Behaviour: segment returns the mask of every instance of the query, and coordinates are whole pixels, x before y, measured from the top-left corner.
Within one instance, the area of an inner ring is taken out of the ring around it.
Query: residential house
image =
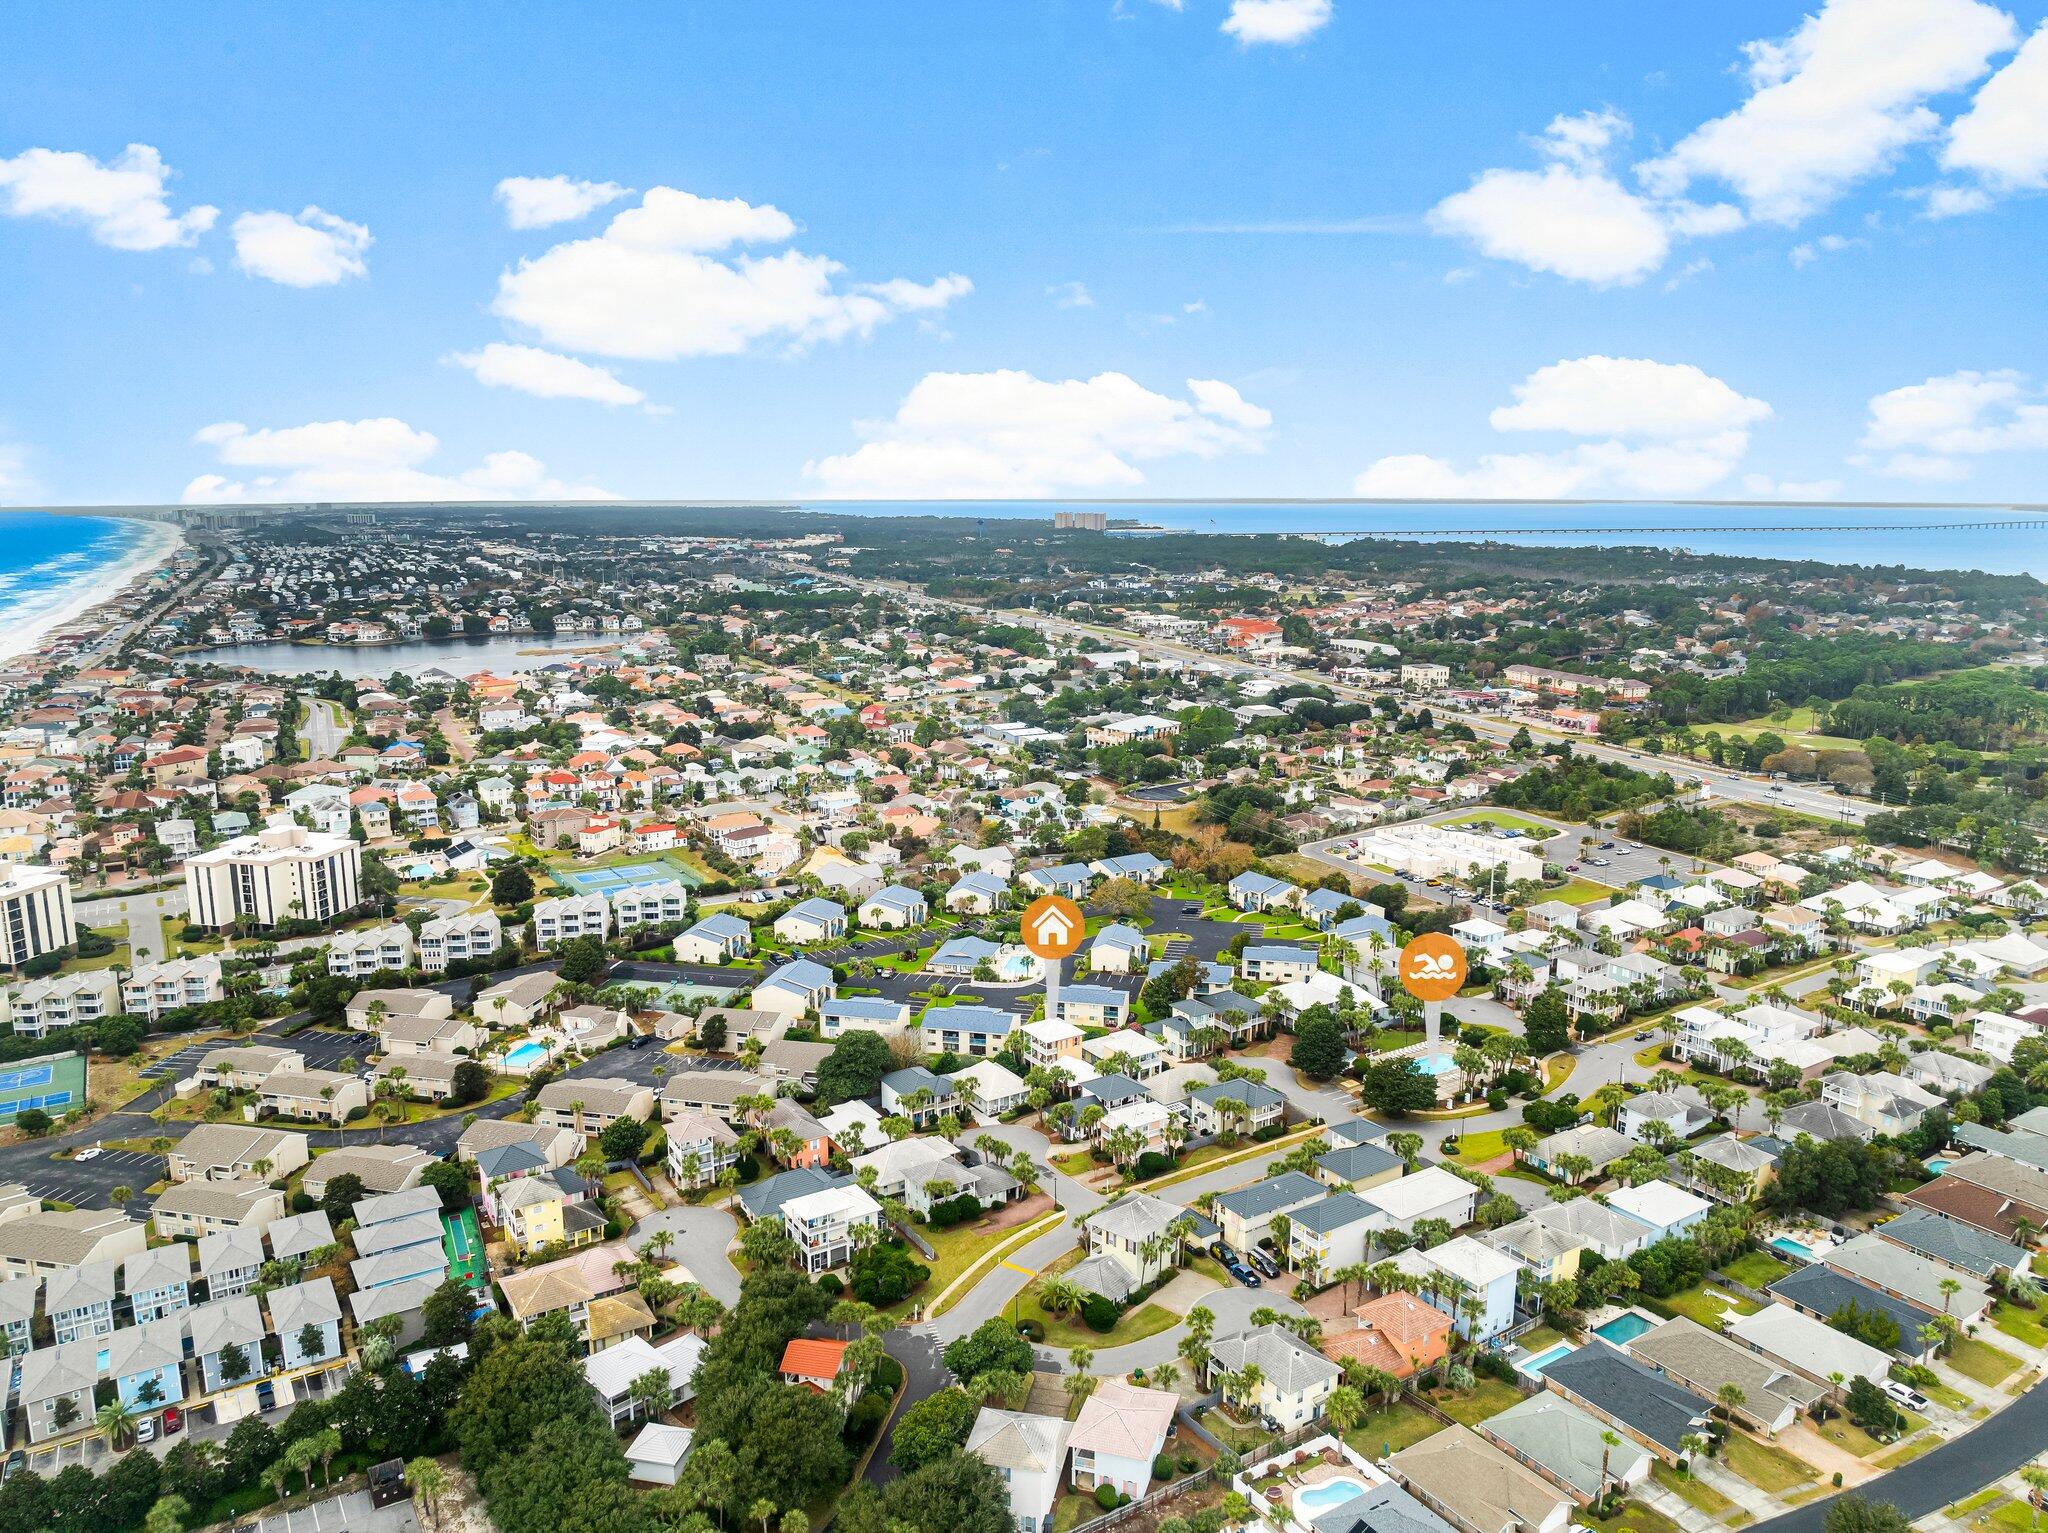
[[[1789,1426],[1831,1392],[1831,1386],[1812,1380],[1689,1319],[1680,1316],[1630,1341],[1629,1354],[1666,1378],[1684,1386],[1710,1407],[1720,1406],[1749,1428],[1773,1435]],[[1740,1404],[1728,1404],[1738,1396],[1725,1393],[1731,1385],[1739,1394]]]
[[[1575,1500],[1466,1426],[1453,1424],[1387,1457],[1386,1466],[1415,1498],[1461,1533],[1564,1533]]]
[[[830,969],[809,960],[798,959],[783,964],[760,982],[751,993],[750,1004],[753,1010],[791,1018],[803,1018],[817,1013],[824,1003],[836,997],[836,982]]]
[[[1237,1399],[1279,1430],[1292,1430],[1319,1418],[1331,1393],[1343,1379],[1343,1369],[1282,1325],[1270,1324],[1214,1340],[1205,1373],[1212,1386],[1227,1375],[1242,1374],[1254,1367],[1258,1370],[1257,1383]]]
[[[1171,1392],[1133,1385],[1117,1378],[1105,1378],[1086,1398],[1069,1434],[1073,1484],[1086,1491],[1104,1484],[1112,1485],[1123,1495],[1134,1497],[1144,1494],[1151,1480],[1153,1463],[1164,1450],[1180,1400]]]
[[[1052,1533],[1054,1507],[1063,1488],[1072,1426],[1064,1418],[982,1407],[970,1429],[964,1450],[991,1467],[1003,1482],[1015,1533]]]
[[[1326,1329],[1321,1342],[1323,1352],[1341,1363],[1355,1362],[1404,1380],[1433,1367],[1446,1356],[1454,1330],[1452,1318],[1415,1295],[1397,1288],[1365,1301],[1350,1312],[1356,1328],[1350,1330]]]
[[[1567,1492],[1582,1507],[1612,1492],[1631,1491],[1649,1477],[1655,1459],[1647,1449],[1624,1437],[1616,1447],[1608,1424],[1561,1395],[1546,1392],[1527,1397],[1480,1424],[1480,1433],[1519,1462]]]
[[[1214,1216],[1226,1242],[1241,1253],[1253,1250],[1268,1236],[1273,1218],[1290,1214],[1324,1199],[1327,1189],[1314,1178],[1298,1172],[1288,1172],[1219,1195],[1213,1204]]]
[[[1706,1435],[1710,1409],[1695,1393],[1598,1338],[1590,1336],[1583,1345],[1543,1368],[1544,1386],[1590,1411],[1624,1437],[1635,1441],[1670,1464],[1689,1456],[1686,1438]]]

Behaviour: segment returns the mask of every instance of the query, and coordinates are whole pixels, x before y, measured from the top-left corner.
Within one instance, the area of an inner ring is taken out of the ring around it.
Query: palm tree
[[[117,1447],[122,1440],[131,1436],[135,1428],[135,1417],[127,1405],[117,1398],[99,1408],[95,1416],[95,1425],[105,1438],[110,1447]]]
[[[2030,1529],[2038,1530],[2041,1507],[2044,1497],[2048,1497],[2048,1470],[2035,1463],[2020,1470],[2020,1478],[2029,1489]]]
[[[429,1529],[438,1524],[438,1499],[447,1490],[448,1482],[446,1473],[435,1459],[422,1455],[407,1463],[403,1472],[404,1482],[413,1493],[416,1506],[426,1512]]]

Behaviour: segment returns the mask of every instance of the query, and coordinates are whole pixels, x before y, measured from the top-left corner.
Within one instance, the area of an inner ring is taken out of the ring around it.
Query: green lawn
[[[1555,900],[1576,905],[1591,904],[1610,897],[1618,892],[1616,888],[1574,875],[1563,885],[1555,889],[1544,889],[1541,900]]]
[[[2021,1309],[2001,1301],[1993,1306],[1992,1319],[1995,1328],[2032,1347],[2048,1347],[2048,1328],[2043,1325],[2041,1311]]]
[[[1892,1448],[1893,1444],[1881,1442],[1843,1415],[1838,1415],[1819,1425],[1817,1429],[1821,1436],[1859,1457],[1869,1457],[1881,1450]],[[1900,1411],[1906,1424],[1897,1441],[1902,1441],[1926,1425],[1925,1419],[1910,1412]]]
[[[1717,1520],[1724,1526],[1737,1526],[1751,1519],[1748,1513],[1740,1510],[1727,1496],[1693,1476],[1681,1473],[1660,1461],[1653,1463],[1652,1476],[1657,1484],[1672,1492],[1697,1510]]]
[[[1737,1432],[1730,1436],[1722,1450],[1722,1461],[1735,1473],[1767,1493],[1778,1494],[1818,1481],[1820,1473],[1810,1465],[1780,1448]]]
[[[937,1259],[927,1262],[913,1250],[913,1257],[931,1268],[931,1278],[913,1295],[906,1298],[898,1308],[907,1309],[913,1302],[928,1302],[946,1289],[949,1284],[1005,1238],[1015,1235],[1022,1226],[1014,1225],[1001,1228],[983,1228],[967,1224],[940,1232],[924,1228],[919,1231],[937,1252]]]
[[[1957,1344],[1948,1361],[1958,1371],[1974,1381],[1990,1386],[1999,1385],[2021,1366],[2020,1359],[1979,1339],[1968,1338]]]
[[[1791,1270],[1788,1264],[1760,1250],[1752,1250],[1725,1264],[1722,1269],[1730,1279],[1752,1289],[1761,1290],[1788,1274]]]
[[[1397,1452],[1432,1435],[1442,1428],[1442,1423],[1411,1404],[1397,1401],[1392,1407],[1370,1414],[1352,1431],[1344,1435],[1344,1441],[1356,1451],[1369,1458],[1377,1459],[1391,1452]]]
[[[1097,1332],[1082,1322],[1076,1314],[1053,1315],[1044,1310],[1033,1287],[1020,1295],[1004,1313],[1014,1313],[1017,1318],[1036,1320],[1044,1326],[1046,1345],[1064,1348],[1087,1347],[1097,1349],[1119,1346],[1155,1335],[1176,1325],[1181,1317],[1157,1304],[1147,1303],[1120,1316],[1117,1325],[1109,1332]]]
[[[1470,1390],[1455,1393],[1441,1392],[1432,1397],[1432,1403],[1455,1420],[1471,1427],[1509,1408],[1522,1398],[1519,1390],[1513,1385],[1491,1378],[1478,1380]]]
[[[1726,1314],[1744,1315],[1755,1313],[1759,1306],[1747,1301],[1709,1291],[1704,1286],[1697,1285],[1663,1300],[1645,1297],[1640,1300],[1641,1306],[1669,1318],[1682,1315],[1712,1331],[1720,1332]]]
[[[1584,1510],[1578,1511],[1576,1525],[1597,1529],[1599,1533],[1683,1533],[1678,1524],[1662,1513],[1638,1500],[1631,1500],[1624,1503],[1611,1518],[1600,1521]]]
[[[1507,1152],[1503,1137],[1506,1130],[1490,1130],[1459,1136],[1459,1148],[1454,1158],[1460,1163],[1469,1166],[1476,1166]]]
[[[1532,837],[1547,839],[1560,833],[1556,828],[1512,812],[1495,808],[1481,808],[1463,812],[1435,823],[1446,826],[1485,824],[1501,829],[1519,830]]]
[[[1873,1462],[1880,1468],[1893,1469],[1911,1461],[1940,1445],[1941,1439],[1932,1433],[1925,1433],[1898,1446],[1879,1456]]]

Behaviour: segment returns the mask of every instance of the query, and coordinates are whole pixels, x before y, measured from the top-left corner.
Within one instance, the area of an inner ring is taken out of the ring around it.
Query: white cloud
[[[1952,122],[1941,160],[1947,170],[1974,173],[1996,189],[2038,189],[2048,186],[2048,22],[2028,38],[2013,58],[1980,88],[1970,109]]]
[[[501,179],[494,189],[494,197],[505,209],[509,226],[518,229],[540,228],[578,219],[630,193],[630,189],[614,182],[591,182],[558,175],[544,178],[518,176]]]
[[[1651,203],[1624,188],[1604,170],[1554,163],[1540,171],[1494,169],[1483,172],[1468,189],[1444,199],[1428,215],[1433,231],[1466,238],[1484,255],[1575,280],[1601,285],[1634,283],[1663,264],[1671,244],[1670,231]]]
[[[646,402],[645,392],[620,380],[610,370],[537,347],[493,342],[476,352],[454,353],[447,360],[468,370],[485,386],[507,388],[539,397],[589,400],[608,405],[634,405]]]
[[[1699,494],[1724,480],[1738,468],[1749,444],[1749,427],[1769,416],[1771,408],[1691,365],[1589,355],[1539,369],[1514,388],[1515,402],[1492,411],[1488,422],[1496,431],[1548,431],[1598,439],[1555,450],[1483,455],[1471,469],[1420,453],[1382,457],[1355,478],[1354,494],[1378,498],[1541,499],[1618,492],[1665,496]]]
[[[1788,258],[1795,267],[1802,269],[1829,254],[1836,254],[1860,242],[1838,234],[1828,234],[1793,246],[1788,252]]]
[[[1539,171],[1495,168],[1482,172],[1468,189],[1444,199],[1427,216],[1431,231],[1464,238],[1488,256],[1595,285],[1631,285],[1663,265],[1675,238],[1720,233],[1742,223],[1739,209],[1646,198],[1619,183],[1606,159],[1632,133],[1628,120],[1610,109],[1555,118],[1532,143],[1548,163]]]
[[[2021,373],[2010,371],[1960,371],[1882,393],[1871,399],[1863,443],[1868,448],[1951,457],[2009,451],[2048,451],[2048,396]]]
[[[1746,474],[1742,480],[1742,487],[1746,494],[1760,499],[1802,501],[1825,501],[1835,499],[1842,490],[1841,481],[1833,479],[1806,481],[1775,480],[1771,476],[1760,474]]]
[[[1633,126],[1625,116],[1609,107],[1598,110],[1555,117],[1535,142],[1546,158],[1573,165],[1605,165],[1610,148],[1632,136]]]
[[[973,284],[967,277],[954,273],[924,284],[901,278],[882,283],[860,285],[859,291],[878,297],[894,309],[903,312],[922,312],[943,310],[955,300],[973,292]]]
[[[852,452],[805,464],[805,475],[835,494],[861,497],[900,495],[924,497],[1038,496],[1067,491],[1128,487],[1144,483],[1141,462],[1175,456],[1211,457],[1260,450],[1272,416],[1218,380],[1188,380],[1188,401],[1152,392],[1122,373],[1103,373],[1086,380],[1045,381],[1023,371],[1005,370],[978,374],[932,373],[915,384],[892,419],[857,426],[869,440]]]
[[[1560,431],[1582,436],[1681,438],[1745,429],[1771,415],[1768,403],[1743,396],[1721,380],[1692,365],[1593,355],[1542,367],[1514,387],[1515,403],[1492,410],[1488,423],[1496,430]]]
[[[1893,455],[1877,469],[1885,477],[1924,482],[1952,482],[1969,478],[1970,469],[1967,464],[1933,455],[1902,453]]]
[[[1094,299],[1085,284],[1079,281],[1070,281],[1049,286],[1045,289],[1047,296],[1053,299],[1056,307],[1063,309],[1088,308],[1094,306]]]
[[[1636,167],[1646,186],[1654,195],[1676,197],[1698,178],[1720,181],[1737,191],[1755,219],[1792,225],[1829,204],[1856,182],[1891,169],[1902,150],[1939,132],[1939,119],[1927,101],[1972,83],[2015,41],[2010,17],[1980,0],[1827,0],[1786,37],[1747,44],[1749,97],[1737,109],[1692,131],[1666,155]]]
[[[1231,9],[1220,29],[1246,46],[1263,44],[1294,45],[1302,42],[1329,23],[1333,14],[1332,0],[1232,0]]]
[[[1980,187],[1939,185],[1924,191],[1924,217],[1936,220],[1973,214],[1987,210],[1993,205],[1993,197]]]
[[[408,501],[520,499],[609,499],[608,491],[566,483],[548,475],[541,461],[519,451],[489,453],[478,466],[449,477],[424,467],[440,448],[437,438],[393,417],[252,430],[239,422],[220,422],[196,432],[194,442],[212,448],[223,467],[271,470],[240,480],[210,472],[188,482],[182,497],[186,503],[333,501]]]
[[[792,250],[719,259],[709,253],[742,244],[782,243],[797,232],[795,221],[772,206],[754,206],[737,199],[705,199],[664,186],[649,190],[641,204],[615,215],[603,235],[560,244],[502,274],[492,311],[558,348],[607,356],[659,360],[742,353],[767,341],[796,346],[868,335],[901,312],[935,313],[972,289],[968,279],[953,273],[925,284],[902,279],[845,288],[837,280],[844,268],[832,259]]]
[[[97,243],[121,250],[143,251],[190,245],[215,223],[219,209],[199,204],[175,215],[169,207],[167,184],[172,174],[155,147],[132,143],[109,165],[81,152],[33,148],[0,162],[0,193],[4,193],[6,214],[84,225]]]
[[[232,226],[236,265],[247,274],[290,286],[304,288],[332,285],[368,275],[363,255],[373,241],[369,228],[334,216],[313,205],[295,215],[273,211],[246,213],[237,217]]]

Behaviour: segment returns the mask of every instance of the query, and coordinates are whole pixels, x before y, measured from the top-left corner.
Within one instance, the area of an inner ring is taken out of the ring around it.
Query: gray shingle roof
[[[1545,1367],[1544,1376],[1593,1409],[1630,1428],[1640,1436],[1677,1454],[1684,1437],[1695,1432],[1708,1413],[1706,1403],[1684,1388],[1660,1376],[1603,1341],[1590,1338],[1584,1346]]]

